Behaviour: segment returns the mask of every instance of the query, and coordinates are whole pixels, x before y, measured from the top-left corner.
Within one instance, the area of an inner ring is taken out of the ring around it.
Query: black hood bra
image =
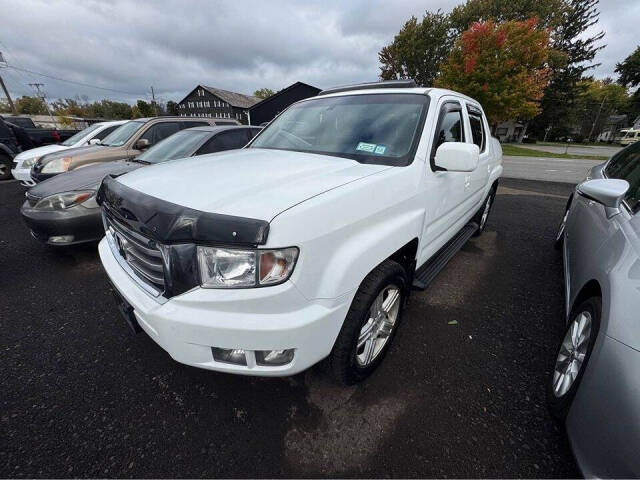
[[[115,176],[106,176],[102,182],[96,197],[98,203],[106,212],[129,225],[142,234],[166,245],[180,243],[221,244],[251,246],[264,245],[267,240],[269,225],[267,221],[221,214],[204,212],[179,205],[153,197],[126,186],[115,180]]]

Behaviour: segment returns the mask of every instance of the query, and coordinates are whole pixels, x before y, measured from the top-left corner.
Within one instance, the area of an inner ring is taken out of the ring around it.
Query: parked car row
[[[291,105],[261,131],[255,127],[215,127],[210,119],[158,118],[125,122],[96,145],[51,152],[35,160],[29,176],[37,185],[29,190],[21,212],[34,237],[51,245],[70,245],[103,237],[97,249],[125,321],[136,332],[145,332],[178,362],[200,368],[244,375],[274,376],[293,375],[323,361],[337,381],[349,385],[367,379],[383,360],[400,325],[405,303],[412,290],[424,290],[469,238],[483,234],[493,205],[502,171],[502,149],[491,132],[481,105],[471,98],[448,90],[418,87],[408,80],[333,88]],[[640,219],[640,143],[634,143],[594,170],[570,197],[556,240],[565,261],[566,327],[546,393],[551,412],[565,422],[576,458],[585,476],[640,476],[640,458],[635,453],[640,442]]]

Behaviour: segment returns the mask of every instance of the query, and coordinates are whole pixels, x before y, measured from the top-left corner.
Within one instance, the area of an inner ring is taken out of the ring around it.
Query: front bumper
[[[326,357],[330,352],[344,320],[355,292],[333,300],[307,300],[290,281],[273,287],[249,289],[204,289],[198,287],[168,300],[161,297],[160,301],[149,294],[121,266],[105,238],[99,244],[100,258],[111,281],[120,294],[133,307],[135,316],[142,329],[176,361],[195,367],[238,374],[264,376],[288,376],[303,371]],[[294,359],[289,363],[281,366],[264,366],[256,364],[254,352],[260,350],[279,350],[295,349]],[[247,366],[218,362],[213,359],[212,347],[246,350]]]
[[[11,171],[14,178],[20,181],[23,186],[31,187],[37,184],[31,179],[30,172],[30,168],[21,168],[21,164],[17,164]]]
[[[35,238],[47,244],[59,246],[95,241],[105,236],[99,208],[88,208],[78,205],[65,210],[45,211],[33,209],[26,200],[21,209],[23,219]],[[69,242],[51,242],[50,238],[55,236],[73,236]]]

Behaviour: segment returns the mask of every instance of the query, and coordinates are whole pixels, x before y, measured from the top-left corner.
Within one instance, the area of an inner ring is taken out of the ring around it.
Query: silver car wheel
[[[588,311],[583,311],[576,316],[566,334],[561,345],[556,362],[553,375],[553,392],[556,397],[561,397],[567,393],[575,381],[584,363],[589,346],[591,333],[592,317]]]
[[[371,364],[380,353],[388,341],[395,327],[399,312],[401,301],[401,289],[395,285],[389,285],[380,292],[371,306],[369,310],[368,320],[363,326],[360,331],[356,351],[356,359],[358,366],[365,367]]]
[[[489,215],[493,196],[489,195],[485,204],[485,205],[481,219],[481,222],[479,228],[482,231],[484,228]]]

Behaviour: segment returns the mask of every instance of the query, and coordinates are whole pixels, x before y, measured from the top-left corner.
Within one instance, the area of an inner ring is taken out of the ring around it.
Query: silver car
[[[547,390],[548,403],[552,413],[566,422],[566,429],[576,459],[585,477],[640,477],[640,142],[621,150],[605,164],[594,168],[586,181],[578,185],[570,199],[557,238],[557,245],[562,246],[564,259],[567,329],[560,346]]]

